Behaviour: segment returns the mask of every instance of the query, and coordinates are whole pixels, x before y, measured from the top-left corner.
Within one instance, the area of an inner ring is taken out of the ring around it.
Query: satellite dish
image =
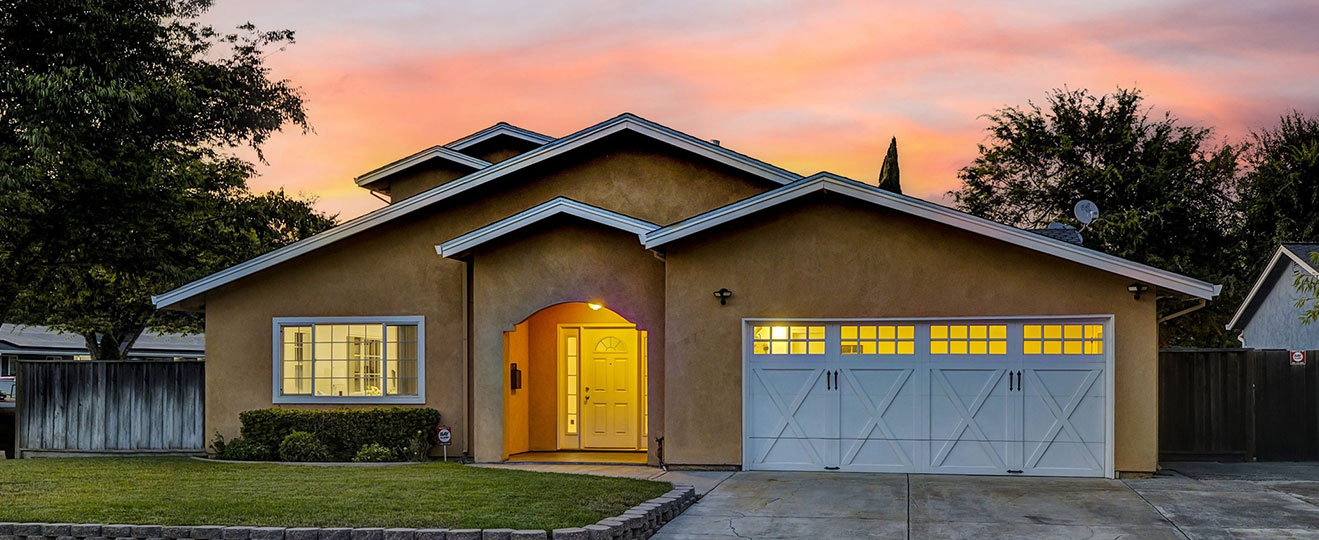
[[[1074,215],[1078,221],[1087,226],[1099,217],[1099,210],[1096,204],[1088,200],[1082,200],[1077,202],[1074,208]]]

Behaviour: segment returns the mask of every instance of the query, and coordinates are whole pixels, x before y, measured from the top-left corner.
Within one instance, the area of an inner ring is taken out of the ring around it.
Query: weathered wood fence
[[[1225,349],[1172,349],[1161,351],[1159,359],[1159,417],[1160,459],[1164,461],[1187,460],[1292,461],[1319,460],[1319,351],[1308,351],[1306,365],[1292,366],[1286,350]]]
[[[150,361],[128,360],[124,361],[21,361],[18,373],[18,448],[20,456],[132,453],[201,452],[204,448],[204,361]]]

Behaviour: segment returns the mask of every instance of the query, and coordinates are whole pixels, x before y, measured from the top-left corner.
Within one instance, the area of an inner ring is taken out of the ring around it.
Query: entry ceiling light
[[[586,305],[591,309],[591,310],[596,311],[600,310],[603,307],[601,303],[591,302]]]

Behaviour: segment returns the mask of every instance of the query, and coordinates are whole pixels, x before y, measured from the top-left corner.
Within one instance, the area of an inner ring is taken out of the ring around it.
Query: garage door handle
[[[828,390],[832,390],[832,385],[830,371],[826,371],[825,373],[826,383],[826,389]]]
[[[1014,391],[1014,383],[1013,374],[1011,371],[1008,373],[1009,377],[1009,390],[1010,392]]]

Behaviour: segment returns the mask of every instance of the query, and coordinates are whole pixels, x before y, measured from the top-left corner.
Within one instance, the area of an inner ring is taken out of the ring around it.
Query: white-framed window
[[[286,317],[273,319],[273,403],[424,403],[424,316],[398,316],[394,317]]]
[[[0,377],[8,377],[16,375],[17,367],[17,356],[5,355],[0,358]]]

